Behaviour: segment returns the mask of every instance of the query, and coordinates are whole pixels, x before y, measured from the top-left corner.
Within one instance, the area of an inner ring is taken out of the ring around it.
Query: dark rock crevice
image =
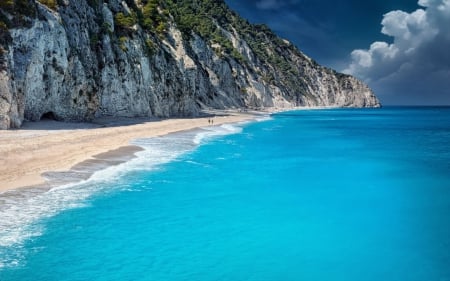
[[[182,14],[176,14],[175,8],[169,7],[166,1],[161,0],[155,16],[163,25],[150,27],[138,10],[143,8],[136,0],[122,1],[118,0],[98,1],[87,0],[67,1],[57,1],[58,7],[49,9],[33,0],[19,0],[26,4],[25,15],[0,7],[0,15],[10,15],[13,21],[5,27],[0,23],[0,41],[8,43],[0,45],[0,129],[19,127],[24,119],[38,120],[43,117],[56,120],[73,121],[88,121],[95,117],[107,116],[128,117],[144,117],[197,116],[204,108],[262,108],[266,107],[291,108],[298,106],[379,107],[379,102],[368,86],[351,76],[341,74],[319,65],[288,42],[279,38],[266,27],[252,25],[227,8],[223,1],[196,1],[196,8],[207,11],[213,26],[189,30],[187,25],[180,26]],[[117,23],[119,12],[128,17],[125,22]],[[187,5],[188,1],[172,1],[173,5]],[[204,34],[211,29],[213,34]]]

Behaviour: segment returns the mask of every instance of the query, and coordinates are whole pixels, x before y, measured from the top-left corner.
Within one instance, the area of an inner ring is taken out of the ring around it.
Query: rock
[[[136,0],[136,7],[119,0],[112,0],[92,6],[92,0],[64,1],[55,12],[36,1],[36,17],[29,16],[30,24],[14,26],[9,30],[11,39],[1,55],[3,64],[0,70],[0,129],[18,128],[24,120],[40,120],[44,115],[67,121],[89,121],[95,117],[108,116],[134,117],[141,116],[196,116],[204,108],[265,108],[269,107],[290,108],[301,106],[368,107],[380,107],[379,101],[367,86],[355,78],[318,65],[287,41],[277,38],[271,31],[261,27],[248,25],[255,32],[250,34],[246,30],[230,24],[220,25],[216,22],[218,30],[231,43],[234,53],[222,51],[225,47],[193,32],[188,36],[180,30],[172,15],[167,16],[167,28],[163,35],[147,30],[138,23],[129,28],[119,28],[115,18],[116,13],[131,14],[141,3]],[[254,34],[258,34],[258,40],[266,46],[265,54],[255,49]],[[7,14],[11,11],[1,11]]]

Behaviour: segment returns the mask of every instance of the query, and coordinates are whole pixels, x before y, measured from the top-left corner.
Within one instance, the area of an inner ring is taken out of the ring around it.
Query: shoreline
[[[152,119],[148,118],[100,118],[91,123],[70,123],[47,120],[43,121],[26,123],[20,130],[0,131],[0,195],[9,191],[27,189],[35,187],[44,187],[48,189],[65,184],[78,182],[89,178],[97,171],[131,160],[142,148],[131,144],[133,140],[140,138],[149,138],[204,127],[255,120],[259,117],[272,113],[272,111],[251,111],[243,112],[235,110],[214,110],[206,112],[209,116],[190,118]],[[208,123],[210,119],[214,120],[213,124]]]

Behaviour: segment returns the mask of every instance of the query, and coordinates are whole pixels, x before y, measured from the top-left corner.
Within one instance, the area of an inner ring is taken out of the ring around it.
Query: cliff
[[[300,106],[372,107],[380,107],[379,101],[364,83],[352,77],[321,66],[298,50],[294,45],[277,37],[265,25],[251,25],[228,8],[222,1],[212,0],[128,0],[124,1],[114,0],[3,0],[0,4],[0,129],[19,128],[24,120],[38,120],[45,116],[68,121],[87,121],[99,116],[195,116],[204,108],[260,108],[273,107],[290,108]]]

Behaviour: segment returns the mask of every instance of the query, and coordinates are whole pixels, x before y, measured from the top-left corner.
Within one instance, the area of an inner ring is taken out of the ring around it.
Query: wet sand
[[[130,141],[134,139],[159,136],[181,131],[202,127],[211,126],[208,120],[213,119],[215,125],[245,121],[257,118],[260,114],[252,112],[215,111],[209,112],[210,116],[195,118],[167,119],[163,120],[139,118],[105,118],[96,120],[92,123],[68,123],[49,120],[37,122],[25,123],[21,130],[0,131],[0,192],[32,186],[46,189],[59,185],[89,178],[95,171],[130,160],[136,152],[143,150],[139,147],[130,145]]]

